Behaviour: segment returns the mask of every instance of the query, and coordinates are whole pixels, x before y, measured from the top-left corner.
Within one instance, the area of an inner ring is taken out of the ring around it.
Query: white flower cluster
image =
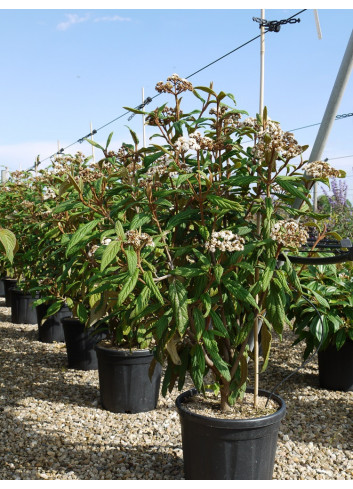
[[[190,139],[193,139],[196,143],[196,144],[200,146],[200,149],[203,149],[212,150],[213,148],[214,143],[212,139],[206,136],[202,136],[201,133],[196,131],[190,135]]]
[[[107,246],[112,240],[109,238],[103,238],[102,242],[101,243],[102,245]]]
[[[340,177],[340,170],[333,169],[327,162],[321,161],[315,161],[306,164],[303,168],[309,176],[316,178],[321,178]]]
[[[140,249],[144,246],[154,247],[155,245],[150,235],[146,233],[141,233],[137,230],[130,230],[126,232],[126,244],[129,244],[133,246],[135,250]]]
[[[178,176],[178,172],[169,171],[169,165],[171,162],[170,157],[166,154],[156,160],[154,165],[149,168],[147,172],[147,175],[152,177],[153,176],[157,174],[161,177],[162,176],[167,175],[171,177],[176,177]]]
[[[261,159],[264,158],[265,152],[274,150],[285,159],[290,159],[301,154],[303,149],[294,138],[292,133],[284,132],[280,127],[279,123],[269,119],[264,127],[258,123],[257,119],[249,117],[237,123],[238,128],[244,128],[248,127],[254,129],[256,132],[256,141],[253,150],[253,155],[257,158]],[[269,137],[271,141],[267,141]]]
[[[235,234],[228,230],[224,230],[217,232],[212,232],[211,239],[205,243],[205,247],[208,251],[215,252],[217,248],[221,251],[243,251],[244,247],[245,240],[241,237]]]
[[[196,151],[200,150],[200,146],[196,141],[196,139],[191,137],[189,138],[182,136],[183,137],[179,137],[175,144],[175,149],[179,152],[184,153],[190,150],[194,150]]]
[[[306,244],[309,236],[305,228],[301,226],[298,222],[292,219],[287,220],[279,221],[273,227],[271,231],[270,237],[281,245],[292,248],[297,248],[302,245]]]
[[[350,280],[350,276],[347,274],[343,272],[341,273],[339,273],[339,277],[340,279],[345,281]]]
[[[50,189],[47,189],[45,193],[43,195],[43,200],[55,199],[56,198],[56,194],[54,190]]]

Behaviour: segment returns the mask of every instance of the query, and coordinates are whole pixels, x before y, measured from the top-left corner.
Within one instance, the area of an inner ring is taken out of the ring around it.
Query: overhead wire
[[[104,128],[131,113],[127,111],[122,114],[98,128],[94,130],[86,136],[80,138],[63,148],[49,156],[41,160],[37,159],[36,163],[30,168],[27,170],[30,171],[36,169],[39,165],[57,155],[63,154],[69,148],[73,146],[78,143],[82,143],[85,139],[92,136]],[[204,70],[214,64],[237,51],[259,38],[261,37],[261,33],[253,38],[232,50],[196,71],[186,77],[188,79]],[[308,9],[304,9],[281,21],[271,21],[274,23],[281,25],[288,23],[291,24],[290,20],[296,17]],[[159,93],[152,97],[148,97],[142,104],[140,104],[134,108],[138,110],[146,105],[162,94]],[[264,33],[270,32],[274,32],[269,29]]]

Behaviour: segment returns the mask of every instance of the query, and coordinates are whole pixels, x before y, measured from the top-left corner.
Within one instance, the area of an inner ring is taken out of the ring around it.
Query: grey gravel
[[[10,309],[4,306],[4,299],[0,300],[0,480],[172,480],[183,479],[183,462],[179,419],[174,404],[178,392],[174,390],[164,398],[160,395],[158,409],[147,413],[131,414],[116,414],[104,410],[100,405],[98,372],[67,369],[66,347],[64,343],[46,344],[37,341],[37,325],[11,324]],[[327,391],[319,387],[317,362],[315,358],[311,363],[281,386],[279,393],[287,404],[287,414],[281,426],[273,478],[281,480],[353,480],[353,392]],[[260,378],[260,387],[270,390],[301,363],[303,346],[289,347],[294,337],[289,330],[281,343],[277,342],[273,347],[272,363]]]

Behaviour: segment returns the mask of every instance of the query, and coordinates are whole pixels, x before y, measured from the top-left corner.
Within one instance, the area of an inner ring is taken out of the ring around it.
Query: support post
[[[308,161],[311,162],[320,160],[333,124],[348,80],[353,67],[353,31],[352,31],[346,50],[337,75],[328,103],[317,135]],[[303,200],[297,198],[292,206],[298,210],[303,204]],[[313,185],[312,179],[308,175],[304,175],[308,182],[306,186],[310,189]]]

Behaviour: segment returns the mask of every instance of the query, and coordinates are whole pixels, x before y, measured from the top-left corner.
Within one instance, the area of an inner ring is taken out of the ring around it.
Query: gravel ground
[[[109,480],[113,479],[172,480],[183,479],[183,465],[179,419],[174,406],[177,390],[164,398],[160,397],[158,408],[148,413],[132,414],[116,414],[103,410],[100,404],[98,371],[78,371],[66,369],[66,351],[64,343],[46,344],[37,341],[37,325],[14,325],[10,322],[10,309],[4,306],[4,299],[0,299],[0,433],[0,480]],[[279,393],[287,403],[287,414],[281,426],[273,478],[279,480],[353,480],[353,392],[343,393],[319,388],[317,362],[315,361],[297,373],[282,386]],[[302,346],[288,348],[293,338],[289,331],[282,342],[274,345],[271,365],[261,377],[260,386],[270,390],[301,363]]]

